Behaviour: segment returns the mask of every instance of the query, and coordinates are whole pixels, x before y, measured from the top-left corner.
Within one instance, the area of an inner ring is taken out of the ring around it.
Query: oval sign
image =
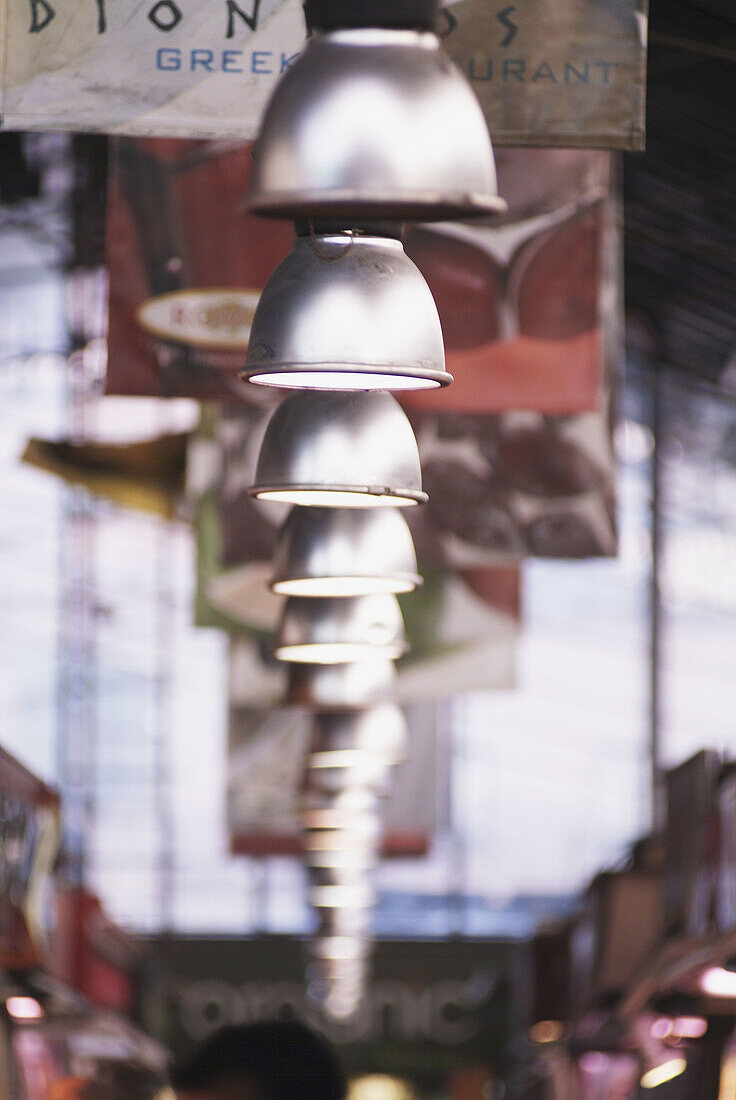
[[[244,350],[248,344],[254,314],[261,291],[235,288],[217,288],[174,292],[149,299],[140,306],[136,314],[137,323],[149,333],[169,341],[194,347]]]

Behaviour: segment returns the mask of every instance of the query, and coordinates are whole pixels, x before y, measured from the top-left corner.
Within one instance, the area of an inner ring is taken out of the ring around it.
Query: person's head
[[[246,1025],[223,1027],[172,1072],[172,1084],[179,1100],[345,1100],[346,1081],[337,1057],[325,1040],[301,1023],[294,1021],[273,1021]]]

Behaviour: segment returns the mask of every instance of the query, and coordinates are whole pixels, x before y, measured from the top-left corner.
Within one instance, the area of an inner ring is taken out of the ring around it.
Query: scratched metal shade
[[[274,554],[274,570],[271,588],[277,594],[310,597],[345,597],[381,593],[409,593],[421,583],[411,534],[405,520],[398,509],[358,510],[324,508],[296,507],[291,512],[280,530]]]
[[[379,759],[390,765],[398,763],[405,758],[408,735],[406,720],[400,708],[389,703],[373,707],[363,712],[328,713],[316,715],[309,759],[309,770],[349,770],[367,760]]]
[[[291,254],[279,265],[264,289],[254,317],[242,379],[260,384],[288,388],[332,390],[387,390],[426,389],[448,384],[452,379],[446,371],[442,330],[434,299],[420,271],[407,256],[400,240],[372,235],[324,232],[299,237]]]
[[[248,490],[250,494],[261,499],[308,506],[365,508],[407,506],[425,502],[428,496],[422,491],[421,466],[417,443],[410,423],[397,401],[386,392],[339,393],[320,391],[303,391],[289,394],[277,408],[267,425],[257,465],[255,485]]]
[[[286,697],[289,705],[301,707],[317,712],[342,711],[360,708],[393,698],[396,680],[395,666],[391,660],[378,658],[369,660],[333,665],[294,664],[290,666]]]
[[[338,218],[349,226],[355,219],[452,220],[502,212],[507,207],[498,194],[493,150],[484,115],[469,83],[452,62],[435,34],[424,30],[361,26],[315,32],[297,61],[282,78],[266,110],[254,154],[249,205],[254,212],[289,218]]]
[[[316,913],[318,923],[316,933],[317,938],[339,937],[362,938],[370,935],[372,923],[372,911],[363,907],[353,908],[341,908],[328,908],[318,909]]]
[[[291,597],[286,602],[275,644],[274,655],[278,660],[314,664],[337,664],[374,658],[397,659],[408,650],[401,613],[396,597],[391,595],[372,595],[347,598],[317,599]]]
[[[301,809],[301,821],[304,831],[305,846],[309,848],[318,840],[315,833],[319,833],[319,843],[333,847],[346,847],[356,842],[377,843],[380,836],[381,829],[377,794],[367,788],[327,792],[306,792]],[[326,831],[333,830],[340,835],[327,836]]]

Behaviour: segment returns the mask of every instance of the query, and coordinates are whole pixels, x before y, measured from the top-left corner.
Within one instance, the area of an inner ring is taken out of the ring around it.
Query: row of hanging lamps
[[[243,380],[290,390],[267,424],[251,495],[294,505],[278,536],[270,587],[287,596],[273,651],[289,668],[287,700],[315,714],[301,810],[303,842],[317,929],[310,941],[310,982],[329,1016],[348,1017],[357,1009],[367,980],[374,892],[372,877],[382,847],[381,800],[389,791],[391,771],[406,752],[406,728],[400,711],[389,703],[395,678],[393,662],[408,649],[397,597],[421,584],[411,536],[399,509],[425,502],[418,449],[411,425],[390,391],[434,388],[449,384],[438,312],[424,278],[403,251],[401,223],[493,214],[506,208],[497,193],[493,153],[483,114],[470,86],[449,59],[434,31],[438,0],[307,0],[304,7],[310,37],[302,54],[280,82],[267,109],[255,148],[249,204],[253,211],[296,221],[296,245],[268,282],[255,313]]]
[[[375,899],[373,875],[379,856],[380,819],[376,801],[390,791],[390,769],[406,755],[407,725],[399,708],[387,703],[363,711],[330,711],[316,715],[306,781],[307,814],[310,799],[342,800],[338,817],[333,819],[333,833],[350,842],[341,847],[307,851],[306,856],[310,887],[310,900],[318,916],[318,928],[309,945],[310,984],[330,1016],[340,1018],[352,1015],[358,1006],[367,980],[371,941],[370,915]],[[376,830],[364,832],[358,839],[352,830],[351,811],[360,819],[373,818]]]

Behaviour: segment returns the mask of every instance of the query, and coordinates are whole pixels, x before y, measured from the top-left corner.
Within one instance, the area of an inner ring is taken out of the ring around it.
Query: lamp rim
[[[331,575],[327,577],[301,576],[274,577],[269,584],[269,588],[275,595],[292,596],[307,598],[351,598],[356,596],[378,594],[401,595],[408,594],[423,585],[423,578],[418,574],[393,572],[376,576],[369,576],[362,574]],[[337,586],[343,584],[343,591],[332,592],[315,590],[321,585],[328,589],[329,585]],[[344,589],[352,585],[350,592]],[[369,587],[359,587],[363,584]],[[313,590],[308,590],[311,585]]]
[[[283,663],[298,664],[332,665],[349,664],[368,659],[374,654],[396,661],[407,655],[411,646],[406,640],[401,639],[382,646],[374,646],[366,642],[351,643],[327,642],[306,642],[275,645],[272,651],[274,659]]]
[[[248,488],[247,495],[258,498],[267,494],[299,493],[304,494],[315,493],[328,494],[333,493],[367,497],[390,498],[400,507],[426,503],[429,498],[428,494],[421,490],[383,486],[351,485],[335,484],[323,485],[311,483],[300,483],[282,484],[259,484]],[[344,503],[332,505],[323,501],[317,506],[326,507],[345,507]],[[297,501],[300,506],[310,507],[303,501]],[[281,502],[288,503],[284,498]]]
[[[337,382],[341,375],[354,374],[387,378],[414,378],[435,383],[440,387],[449,386],[454,380],[453,375],[446,371],[441,371],[429,368],[407,367],[399,365],[375,365],[371,363],[351,363],[348,367],[343,363],[327,361],[308,363],[280,362],[271,369],[261,366],[252,368],[244,367],[238,372],[239,380],[258,385],[273,385],[269,381],[270,376],[276,374],[293,374],[296,380],[293,386],[281,383],[283,388],[301,389],[298,380],[299,375],[326,373],[334,376]],[[310,390],[341,391],[341,386],[325,384],[318,386],[309,386]],[[373,387],[366,385],[364,391],[375,389],[381,390],[387,387],[377,386]],[[354,392],[361,392],[362,387],[355,387]],[[393,386],[398,390],[401,386]]]
[[[507,213],[508,203],[498,195],[463,192],[372,191],[369,197],[356,190],[335,190],[329,192],[329,200],[325,196],[325,190],[313,190],[273,192],[268,191],[254,192],[247,197],[246,204],[249,210],[263,216],[297,219],[342,219],[421,221],[452,221]]]

